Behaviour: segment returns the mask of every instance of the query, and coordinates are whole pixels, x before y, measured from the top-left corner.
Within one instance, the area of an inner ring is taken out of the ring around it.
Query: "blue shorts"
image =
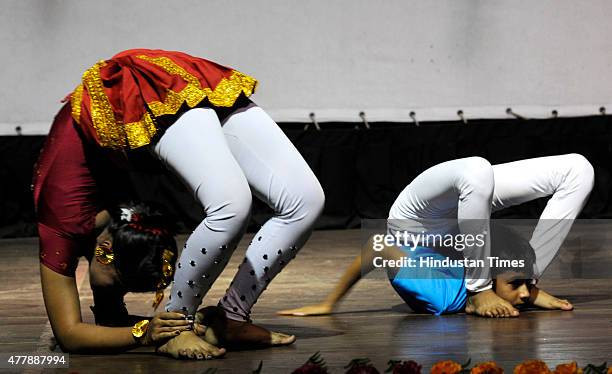
[[[392,280],[390,280],[392,286],[398,294],[408,305],[414,311],[418,313],[429,313],[437,315],[461,312],[465,307],[467,296],[465,285],[464,268],[444,268],[418,267],[402,267]],[[416,260],[418,266],[420,257],[442,260],[446,257],[432,249],[424,247],[417,247],[413,252],[407,247],[400,248],[407,256]]]

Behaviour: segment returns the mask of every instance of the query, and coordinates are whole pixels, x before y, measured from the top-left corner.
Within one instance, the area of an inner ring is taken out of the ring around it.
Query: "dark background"
[[[482,156],[494,164],[534,157],[570,153],[581,153],[592,163],[595,169],[595,187],[581,217],[586,218],[612,218],[610,195],[612,188],[612,121],[609,115],[568,119],[526,120],[489,120],[471,121],[467,124],[460,122],[424,123],[417,127],[412,123],[371,123],[371,130],[352,123],[322,123],[320,131],[311,126],[304,131],[304,124],[284,123],[281,127],[303,155],[319,179],[326,194],[325,210],[317,224],[318,229],[359,228],[360,218],[386,218],[389,208],[401,190],[417,175],[430,166],[452,159],[473,156]],[[2,136],[0,140],[0,237],[36,236],[35,219],[30,189],[32,170],[45,136]],[[201,220],[202,210],[182,185],[152,160],[146,171],[131,172],[125,180],[117,180],[117,189],[135,190],[137,199],[161,202],[180,222],[183,230],[189,230]],[[497,217],[537,218],[546,201],[542,199],[496,213]],[[253,208],[251,230],[258,228],[272,212],[257,200]]]

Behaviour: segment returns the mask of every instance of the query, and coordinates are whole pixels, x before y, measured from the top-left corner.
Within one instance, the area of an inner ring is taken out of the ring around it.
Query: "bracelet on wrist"
[[[145,319],[140,321],[135,324],[134,325],[131,330],[132,335],[138,344],[142,345],[144,339],[143,339],[146,335],[148,329],[149,323],[149,319]]]

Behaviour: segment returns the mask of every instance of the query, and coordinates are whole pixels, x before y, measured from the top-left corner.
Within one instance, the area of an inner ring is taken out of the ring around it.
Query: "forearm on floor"
[[[338,303],[361,278],[374,269],[373,260],[379,253],[372,249],[372,238],[362,247],[362,250],[359,256],[357,256],[341,277],[334,289],[325,299],[324,303],[333,307]]]
[[[332,291],[328,295],[324,301],[324,303],[333,307],[338,303],[359,280],[361,277],[361,256],[358,256],[352,263],[342,276]]]
[[[117,353],[133,349],[139,346],[131,331],[131,327],[106,327],[83,323],[78,323],[68,330],[64,332],[54,331],[54,332],[62,348],[68,352],[73,353],[91,353],[99,354],[110,353]]]

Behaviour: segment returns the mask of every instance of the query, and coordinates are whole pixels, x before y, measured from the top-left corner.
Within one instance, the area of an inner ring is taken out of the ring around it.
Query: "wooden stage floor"
[[[219,368],[219,373],[249,373],[263,360],[263,373],[289,373],[316,351],[321,351],[332,373],[344,373],[342,367],[352,358],[368,356],[383,373],[388,359],[412,359],[422,364],[427,373],[432,363],[446,358],[462,362],[470,358],[475,362],[494,359],[509,372],[518,362],[537,357],[552,365],[575,359],[582,367],[587,363],[612,362],[612,288],[609,280],[543,280],[541,287],[571,300],[577,306],[573,312],[543,311],[529,311],[514,319],[485,319],[461,314],[441,317],[414,314],[402,302],[383,276],[368,277],[358,284],[333,316],[303,318],[275,316],[275,311],[318,301],[323,297],[358,251],[361,240],[359,230],[316,232],[295,260],[271,284],[254,309],[253,320],[269,328],[297,335],[298,339],[294,346],[254,351],[229,352],[225,358],[212,361],[179,361],[155,355],[149,348],[112,356],[70,355],[70,368],[62,372],[114,372],[137,373],[178,371],[200,373],[209,367]],[[36,239],[10,239],[0,241],[1,268],[0,275],[0,353],[47,352],[52,335],[45,313],[40,290]],[[228,285],[249,240],[247,235],[204,302],[214,305]],[[92,301],[86,272],[81,269],[77,278],[80,285],[82,311],[85,321],[94,320],[89,308]],[[149,314],[152,294],[132,294],[127,297],[128,308],[132,313]]]

